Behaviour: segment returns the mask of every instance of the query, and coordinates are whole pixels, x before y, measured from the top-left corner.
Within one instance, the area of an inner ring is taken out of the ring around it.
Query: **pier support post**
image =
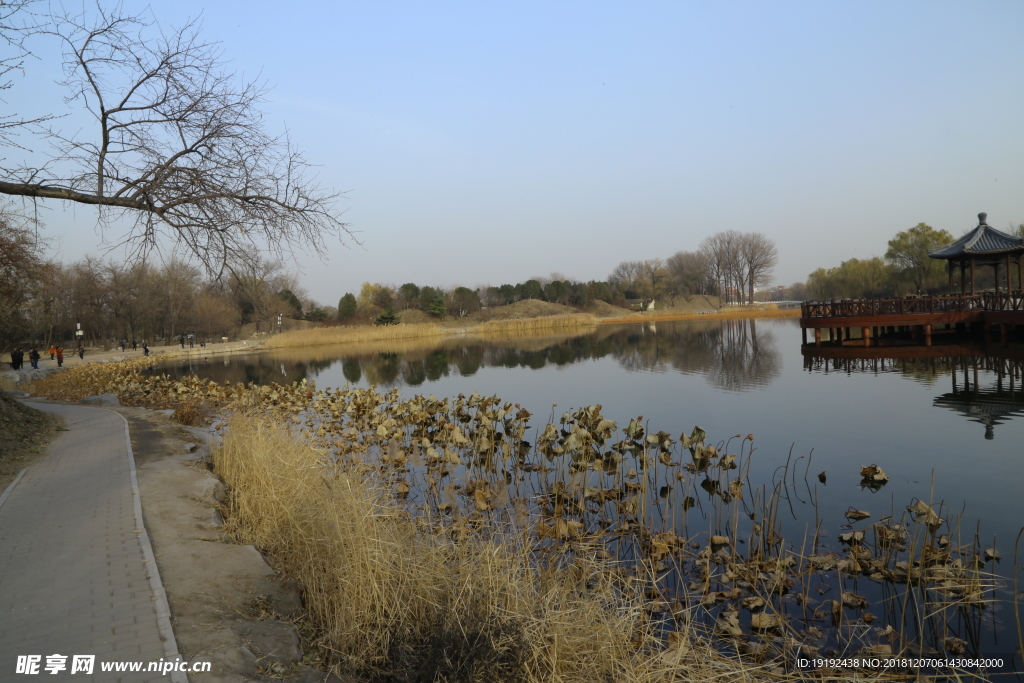
[[[1000,331],[1000,339],[1001,343],[1005,345],[1008,341],[1007,326],[1005,323],[1000,323],[999,327]]]
[[[802,345],[806,345],[807,343],[807,329],[803,327],[801,329],[802,341]]]
[[[869,337],[870,327],[862,327],[861,330],[863,341],[863,347],[870,347],[870,335]]]
[[[815,346],[821,346],[821,328],[816,327],[814,330]]]
[[[927,323],[924,327],[925,346],[932,346],[932,325]]]

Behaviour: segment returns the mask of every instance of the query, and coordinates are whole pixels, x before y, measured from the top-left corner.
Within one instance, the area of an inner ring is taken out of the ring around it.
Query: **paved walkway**
[[[31,403],[35,407],[61,415],[69,431],[60,432],[44,457],[27,468],[0,503],[0,681],[40,680],[16,674],[18,656],[40,655],[39,674],[46,681],[186,681],[184,674],[101,672],[103,662],[129,662],[172,661],[178,653],[170,629],[169,612],[143,522],[126,421],[116,412],[83,406]],[[93,676],[72,672],[73,655],[96,655]],[[66,656],[65,669],[53,676],[46,668],[48,655]]]

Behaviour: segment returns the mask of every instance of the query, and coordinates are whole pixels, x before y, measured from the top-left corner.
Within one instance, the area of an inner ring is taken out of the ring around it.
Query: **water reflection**
[[[995,427],[1024,414],[1024,391],[1020,388],[1024,374],[1024,350],[1011,347],[992,347],[984,345],[956,344],[952,345],[864,349],[846,348],[824,349],[804,347],[804,369],[811,372],[869,373],[873,374],[896,373],[925,385],[936,385],[948,378],[952,390],[933,397],[932,406],[949,410],[984,426],[984,439],[995,439]]]
[[[782,362],[773,333],[755,320],[718,320],[685,324],[607,326],[587,335],[497,340],[475,339],[409,342],[360,348],[347,347],[278,350],[238,357],[217,364],[191,363],[159,370],[176,376],[196,372],[215,381],[278,383],[312,379],[338,362],[343,376],[351,385],[375,384],[381,387],[405,386],[416,387],[455,374],[468,378],[483,368],[522,368],[535,370],[569,365],[595,359],[612,358],[625,370],[663,373],[674,372],[703,375],[711,385],[734,393],[768,385],[781,374]]]

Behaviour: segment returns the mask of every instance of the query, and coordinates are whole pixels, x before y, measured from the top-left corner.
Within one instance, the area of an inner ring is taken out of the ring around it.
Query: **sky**
[[[922,222],[960,236],[984,210],[995,228],[1024,222],[1024,43],[1022,2],[478,2],[178,2],[149,3],[160,24],[171,28],[200,15],[205,39],[220,41],[233,69],[246,78],[262,77],[273,86],[263,110],[268,130],[289,133],[317,169],[320,183],[346,193],[339,206],[359,244],[331,242],[322,253],[299,252],[290,264],[313,299],[330,305],[365,281],[443,286],[513,283],[556,272],[581,280],[604,279],[621,260],[666,258],[721,230],[758,231],[774,240],[780,253],[773,284],[790,284],[850,258],[880,257],[894,234]],[[42,217],[59,259],[103,254],[100,236],[89,208],[52,206]],[[18,111],[63,111],[57,55],[41,54],[5,99]],[[148,4],[124,0],[126,11],[142,10]]]

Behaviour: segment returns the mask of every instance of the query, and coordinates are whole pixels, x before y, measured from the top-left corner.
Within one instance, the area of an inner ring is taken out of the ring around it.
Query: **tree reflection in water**
[[[757,328],[757,320],[715,320],[685,323],[666,323],[600,327],[595,333],[572,337],[529,337],[501,340],[461,340],[425,341],[380,350],[333,347],[276,350],[204,364],[200,373],[217,381],[268,383],[313,379],[324,369],[340,361],[343,377],[353,385],[363,382],[383,387],[404,386],[416,387],[456,373],[467,378],[485,367],[540,369],[552,366],[560,367],[601,358],[612,358],[629,371],[676,372],[702,375],[715,387],[736,392],[767,385],[781,374],[781,359],[772,332]],[[198,370],[191,364],[158,370],[178,377]]]

